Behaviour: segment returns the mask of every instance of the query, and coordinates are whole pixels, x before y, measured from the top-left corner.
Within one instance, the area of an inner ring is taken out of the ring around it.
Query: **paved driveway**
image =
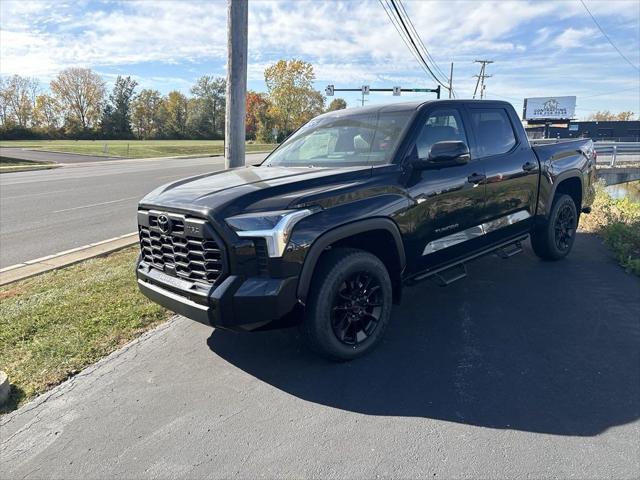
[[[640,474],[640,316],[640,281],[616,265],[596,238],[580,235],[570,258],[557,263],[540,262],[529,252],[507,260],[485,257],[470,266],[470,277],[445,288],[426,283],[407,289],[403,305],[395,309],[385,343],[368,357],[346,364],[327,363],[300,348],[295,330],[242,334],[219,331],[179,318],[156,330],[2,421],[0,478],[296,478],[307,477],[334,478],[638,478]]]

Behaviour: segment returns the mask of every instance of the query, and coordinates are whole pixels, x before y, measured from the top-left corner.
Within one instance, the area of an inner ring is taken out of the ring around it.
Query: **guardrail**
[[[598,156],[598,163],[606,163],[613,168],[616,164],[629,163],[640,163],[640,142],[594,142],[594,146]]]

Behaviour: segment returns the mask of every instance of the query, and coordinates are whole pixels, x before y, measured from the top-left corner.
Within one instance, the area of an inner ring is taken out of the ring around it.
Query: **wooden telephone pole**
[[[478,89],[480,85],[480,98],[483,99],[485,94],[485,84],[484,82],[485,78],[489,78],[493,75],[486,75],[486,65],[494,62],[490,60],[475,60],[475,63],[480,63],[481,67],[479,75],[474,75],[478,79],[474,91],[473,97],[475,100]]]
[[[246,105],[248,37],[248,0],[228,0],[228,50],[225,123],[225,168],[230,168],[244,166],[245,162],[245,146],[246,134],[245,127]]]

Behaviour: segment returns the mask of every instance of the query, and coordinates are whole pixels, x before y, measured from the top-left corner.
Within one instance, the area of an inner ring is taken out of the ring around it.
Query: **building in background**
[[[595,141],[609,141],[636,142],[640,141],[640,121],[573,121],[566,123],[555,123],[548,126],[548,138],[591,138]],[[530,124],[525,126],[529,139],[535,139],[544,138],[545,125]]]

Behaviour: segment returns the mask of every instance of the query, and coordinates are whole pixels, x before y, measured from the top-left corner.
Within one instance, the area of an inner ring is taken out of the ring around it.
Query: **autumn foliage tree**
[[[59,73],[50,85],[51,90],[58,103],[62,108],[65,119],[65,123],[72,124],[83,131],[96,126],[101,115],[101,111],[105,93],[105,83],[99,75],[86,68],[68,68]]]
[[[246,135],[247,139],[255,140],[257,137],[258,131],[265,129],[264,125],[268,122],[268,111],[271,104],[264,94],[253,91],[248,91],[246,99]]]
[[[328,112],[333,111],[339,110],[347,108],[347,104],[345,100],[341,98],[334,98],[330,103],[327,109]]]
[[[586,120],[595,121],[629,121],[633,120],[635,114],[631,111],[625,111],[617,113],[613,113],[607,110],[603,111],[599,111],[595,113],[590,115]]]
[[[296,59],[290,60],[281,60],[265,69],[265,80],[271,105],[269,112],[274,121],[275,125],[281,133],[281,137],[287,135],[318,114],[322,113],[324,106],[324,98],[322,94],[313,88],[313,81],[315,77],[313,66],[309,63]]]

